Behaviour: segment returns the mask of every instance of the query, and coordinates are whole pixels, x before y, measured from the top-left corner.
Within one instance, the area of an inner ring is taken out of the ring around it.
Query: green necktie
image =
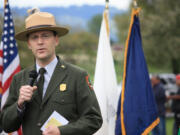
[[[39,73],[40,76],[37,84],[39,96],[42,102],[43,94],[43,89],[45,77],[44,79],[44,73],[46,72],[45,68],[40,68]]]

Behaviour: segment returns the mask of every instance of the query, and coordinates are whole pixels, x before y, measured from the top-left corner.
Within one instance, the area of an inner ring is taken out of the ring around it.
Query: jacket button
[[[38,124],[37,122],[37,126],[41,126],[41,125],[40,121]]]

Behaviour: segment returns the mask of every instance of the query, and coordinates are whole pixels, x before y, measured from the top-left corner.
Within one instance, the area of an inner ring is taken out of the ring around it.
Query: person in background
[[[160,77],[156,75],[153,75],[151,79],[152,86],[156,102],[158,111],[158,114],[160,119],[160,123],[153,129],[152,134],[155,135],[166,135],[165,120],[165,105],[166,99],[165,90],[162,83],[161,82]]]
[[[176,76],[176,84],[178,88],[178,90],[176,94],[171,96],[168,96],[168,99],[172,99],[173,100],[172,105],[172,110],[174,113],[174,120],[175,118],[173,130],[173,135],[178,135],[178,131],[180,126],[180,74],[179,74],[177,75]]]

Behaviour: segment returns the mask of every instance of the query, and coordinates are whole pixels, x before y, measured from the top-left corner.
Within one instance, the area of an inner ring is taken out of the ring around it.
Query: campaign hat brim
[[[47,25],[48,26],[43,25],[42,26],[38,26],[30,28],[27,29],[23,31],[16,34],[15,37],[17,40],[26,41],[28,40],[28,36],[29,34],[34,32],[48,30],[48,31],[52,31],[56,32],[56,34],[60,37],[65,35],[69,32],[68,28],[64,27],[55,26],[51,26]]]

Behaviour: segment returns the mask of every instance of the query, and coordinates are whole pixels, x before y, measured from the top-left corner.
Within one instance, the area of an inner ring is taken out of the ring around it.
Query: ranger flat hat
[[[47,12],[41,12],[35,9],[29,11],[31,12],[30,15],[26,18],[25,23],[25,30],[16,34],[15,37],[17,39],[23,41],[27,41],[28,37],[28,33],[29,34],[33,32],[44,30],[56,31],[54,32],[56,32],[58,36],[63,36],[67,34],[69,30],[67,28],[63,27],[56,26],[56,24],[55,19],[53,15]]]

